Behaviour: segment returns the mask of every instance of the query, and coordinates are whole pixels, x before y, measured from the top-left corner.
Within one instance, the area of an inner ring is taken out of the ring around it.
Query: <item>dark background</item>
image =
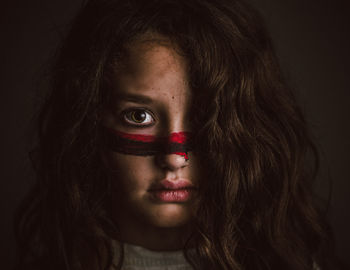
[[[338,255],[349,263],[350,223],[350,175],[349,171],[350,133],[349,123],[350,109],[350,78],[349,74],[350,56],[350,33],[349,5],[347,1],[335,0],[331,1],[313,0],[249,0],[262,12],[272,36],[280,61],[291,86],[295,89],[302,107],[305,112],[316,142],[320,149],[322,159],[320,177],[315,187],[318,194],[326,198],[331,189],[331,197],[329,213],[336,237]],[[7,0],[0,3],[0,91],[1,143],[0,160],[1,198],[0,249],[1,269],[8,269],[12,264],[15,250],[12,220],[14,211],[32,183],[32,172],[27,155],[32,143],[35,114],[40,99],[36,89],[42,87],[40,81],[58,44],[63,36],[64,30],[80,5],[81,0],[29,0]]]

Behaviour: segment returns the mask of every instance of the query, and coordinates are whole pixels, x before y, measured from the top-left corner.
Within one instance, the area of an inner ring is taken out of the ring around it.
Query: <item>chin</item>
[[[193,215],[187,205],[181,204],[163,204],[157,206],[152,209],[150,214],[148,218],[150,223],[157,227],[168,228],[173,228],[186,226],[191,220]]]

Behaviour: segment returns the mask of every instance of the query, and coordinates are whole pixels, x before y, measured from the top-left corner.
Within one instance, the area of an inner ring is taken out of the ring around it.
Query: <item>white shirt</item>
[[[185,258],[182,251],[152,251],[142,247],[124,243],[124,259],[123,263],[122,270],[178,270],[193,270],[192,266],[188,262]],[[313,265],[313,270],[320,270],[320,269],[315,262]],[[117,261],[113,262],[117,265],[118,263]]]
[[[129,244],[124,244],[124,257],[122,270],[179,270],[193,270],[190,264],[186,260],[182,251],[162,251],[160,252],[156,251],[152,251],[142,247]],[[117,264],[117,262],[114,263]]]

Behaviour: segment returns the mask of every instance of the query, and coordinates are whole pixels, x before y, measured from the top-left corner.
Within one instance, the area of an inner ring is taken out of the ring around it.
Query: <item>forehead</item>
[[[142,75],[144,71],[150,71],[150,67],[152,67],[151,71],[165,72],[173,71],[174,72],[184,72],[186,68],[186,64],[184,58],[178,54],[176,47],[167,40],[143,40],[136,42],[134,42],[127,47],[127,55],[124,61],[124,71],[130,72],[138,75]]]
[[[178,53],[175,46],[166,40],[156,40],[152,39],[138,41],[131,43],[127,48],[127,53],[121,64],[114,74],[113,81],[114,85],[117,86],[117,93],[122,94],[127,93],[148,95],[156,97],[160,95],[168,94],[174,96],[189,94],[188,88],[187,65],[185,58]]]

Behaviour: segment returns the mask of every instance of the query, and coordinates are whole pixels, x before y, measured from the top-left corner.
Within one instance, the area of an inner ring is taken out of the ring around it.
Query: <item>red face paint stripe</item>
[[[185,143],[190,139],[187,139],[191,136],[191,132],[175,132],[171,133],[168,137],[157,137],[152,135],[138,134],[131,134],[118,131],[117,131],[113,129],[107,129],[119,136],[123,138],[135,141],[145,142],[166,141],[170,143],[181,143],[179,144]]]
[[[118,152],[125,154],[131,155],[146,156],[160,154],[175,154],[183,156],[188,161],[188,152],[192,150],[191,139],[191,132],[182,132],[172,133],[167,137],[157,137],[152,135],[136,134],[130,134],[117,131],[113,129],[102,127],[102,143],[113,151]]]

